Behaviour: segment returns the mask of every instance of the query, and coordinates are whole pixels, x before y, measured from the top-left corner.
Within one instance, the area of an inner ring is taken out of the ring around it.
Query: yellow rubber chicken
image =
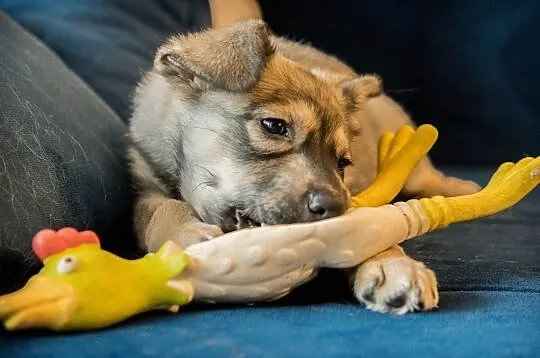
[[[30,328],[46,328],[55,330],[96,329],[108,326],[133,315],[156,308],[167,307],[173,310],[191,301],[192,293],[176,281],[169,281],[186,270],[189,258],[174,245],[164,245],[156,254],[149,254],[137,260],[126,260],[101,249],[98,237],[91,231],[79,232],[71,228],[64,228],[57,232],[50,230],[42,230],[34,237],[33,244],[34,253],[43,261],[44,267],[37,275],[33,276],[21,290],[0,298],[0,318],[4,318],[4,325],[7,330]]]

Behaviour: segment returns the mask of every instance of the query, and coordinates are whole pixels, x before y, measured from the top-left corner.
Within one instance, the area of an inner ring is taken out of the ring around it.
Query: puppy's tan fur
[[[158,50],[153,69],[146,75],[137,89],[130,129],[131,146],[129,150],[134,181],[138,194],[135,210],[135,229],[143,247],[153,252],[166,240],[173,238],[185,245],[218,236],[224,231],[232,230],[240,220],[238,212],[253,221],[275,224],[322,219],[342,212],[350,196],[366,187],[376,175],[378,137],[385,131],[394,131],[410,121],[404,110],[384,93],[380,79],[373,75],[360,75],[339,60],[308,46],[273,36],[262,21],[257,1],[248,0],[210,0],[214,29],[196,33],[172,37]],[[406,256],[401,248],[394,247],[364,263],[351,275],[354,295],[372,310],[399,313],[436,307],[438,299],[435,276],[431,270]],[[406,195],[458,195],[477,191],[477,184],[443,176],[426,159],[416,169],[404,189]],[[333,204],[334,210],[318,212],[306,209],[306,201],[313,192],[320,193]],[[287,124],[287,135],[271,135],[261,127],[262,120],[275,117]],[[352,159],[342,179],[336,161]]]

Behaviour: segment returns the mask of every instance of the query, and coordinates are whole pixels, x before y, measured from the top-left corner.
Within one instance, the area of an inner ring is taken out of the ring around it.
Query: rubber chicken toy
[[[184,249],[169,241],[156,253],[150,253],[138,260],[126,260],[101,249],[97,236],[91,231],[79,232],[69,227],[55,232],[47,229],[37,233],[33,240],[33,252],[42,260],[44,267],[19,291],[0,297],[0,318],[7,330],[43,328],[59,331],[99,329],[118,323],[136,314],[153,309],[164,308],[174,312],[191,301],[210,302],[253,302],[278,299],[315,276],[319,267],[340,268],[353,267],[391,246],[453,223],[476,219],[497,213],[514,205],[540,184],[540,158],[525,158],[517,163],[505,163],[499,167],[485,188],[474,194],[452,198],[436,197],[389,204],[401,190],[412,171],[437,140],[437,130],[429,125],[424,125],[415,130],[407,125],[395,133],[387,133],[381,137],[379,148],[379,174],[371,186],[351,199],[351,209],[342,216],[312,223],[270,226],[236,231],[216,239],[191,246]]]
[[[79,232],[71,228],[65,228],[56,232],[48,229],[40,231],[33,239],[33,251],[44,263],[43,269],[29,280],[23,289],[14,294],[4,296],[0,300],[0,317],[5,318],[4,325],[7,330],[40,327],[45,327],[55,330],[68,330],[80,328],[100,328],[115,323],[119,317],[129,317],[138,313],[152,309],[158,303],[170,306],[187,304],[192,298],[190,292],[184,293],[181,287],[171,285],[169,281],[184,271],[188,264],[188,257],[180,250],[171,250],[172,245],[165,245],[155,254],[150,254],[138,260],[126,260],[100,249],[100,243],[96,234],[90,231]]]

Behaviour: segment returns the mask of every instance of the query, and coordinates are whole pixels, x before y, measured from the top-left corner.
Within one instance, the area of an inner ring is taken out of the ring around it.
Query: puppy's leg
[[[437,195],[448,197],[472,194],[482,189],[478,184],[472,181],[449,176],[434,168],[429,158],[423,158],[418,164],[407,181],[403,189],[403,195],[407,197],[431,197]]]
[[[156,252],[167,240],[172,240],[184,247],[222,235],[222,230],[217,226],[201,222],[197,214],[189,204],[172,198],[167,187],[137,149],[131,147],[128,151],[132,176],[137,193],[134,210],[134,228],[141,247],[150,252]]]
[[[429,197],[437,195],[450,196],[454,196],[470,194],[478,191],[481,188],[474,182],[453,177],[447,176],[441,172],[435,169],[429,159],[425,157],[418,165],[412,173],[404,187],[403,194],[414,197]],[[409,117],[405,112],[397,103],[387,96],[383,95],[374,97],[367,101],[364,111],[365,118],[372,127],[377,139],[385,132],[390,131],[396,131],[405,124],[413,124]]]
[[[397,314],[402,314],[417,310],[430,310],[437,306],[439,300],[435,274],[422,263],[414,260],[407,256],[401,247],[395,246],[366,261],[354,270],[351,280],[355,297],[369,309],[378,312],[389,312]]]
[[[185,247],[214,238],[223,234],[222,230],[217,226],[204,223],[200,221],[191,206],[179,200],[171,199],[156,193],[148,193],[140,196],[135,205],[135,230],[139,240],[140,245],[149,252],[156,252],[167,240],[173,240],[183,247]]]
[[[212,27],[215,28],[223,27],[232,25],[236,23],[250,19],[258,19],[262,18],[261,10],[257,1],[253,0],[210,0],[209,4],[212,22]]]

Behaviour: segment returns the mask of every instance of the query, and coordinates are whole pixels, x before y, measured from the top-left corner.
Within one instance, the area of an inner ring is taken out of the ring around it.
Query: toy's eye
[[[61,274],[65,274],[73,272],[77,267],[77,261],[75,257],[71,256],[68,256],[64,257],[58,262],[57,267],[57,272]]]
[[[268,132],[272,134],[283,136],[287,136],[289,132],[287,124],[287,122],[281,119],[273,118],[266,118],[261,120],[261,124],[264,129]]]

